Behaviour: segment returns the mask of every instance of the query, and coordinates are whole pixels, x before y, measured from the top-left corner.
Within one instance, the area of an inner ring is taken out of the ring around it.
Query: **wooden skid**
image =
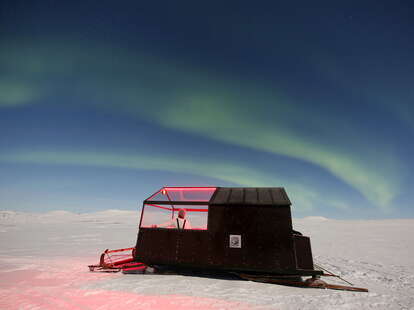
[[[368,292],[368,289],[351,286],[347,286],[332,284],[327,283],[319,279],[311,281],[296,281],[288,280],[281,278],[276,278],[268,276],[256,276],[244,274],[238,274],[239,277],[243,279],[257,282],[277,284],[290,286],[310,288],[331,289],[338,290],[351,291],[364,292]]]
[[[368,292],[368,289],[364,288],[361,288],[352,286],[348,286],[336,285],[327,283],[325,287],[329,289],[340,290],[351,291],[364,292]]]

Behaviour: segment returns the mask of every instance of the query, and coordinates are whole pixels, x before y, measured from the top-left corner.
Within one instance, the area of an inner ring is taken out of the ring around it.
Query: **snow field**
[[[198,309],[410,309],[414,309],[414,220],[339,221],[317,217],[294,220],[294,228],[311,237],[312,247],[315,262],[340,275],[357,286],[369,288],[369,293],[350,292],[316,289],[307,289],[244,281],[170,275],[133,275],[94,273],[88,271],[87,264],[97,263],[99,254],[106,248],[114,249],[133,246],[136,240],[139,212],[113,210],[88,214],[75,214],[63,211],[56,211],[43,214],[20,213],[11,211],[0,211],[0,309]],[[340,283],[328,277],[330,283]]]

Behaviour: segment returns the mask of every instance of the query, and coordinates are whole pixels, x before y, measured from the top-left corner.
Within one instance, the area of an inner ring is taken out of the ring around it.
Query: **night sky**
[[[108,209],[138,209],[142,200],[163,186],[284,186],[293,203],[293,216],[322,216],[342,219],[353,218],[414,218],[414,5],[412,1],[188,1],[2,1],[0,5],[0,209],[39,212],[61,209],[76,212],[89,212]]]

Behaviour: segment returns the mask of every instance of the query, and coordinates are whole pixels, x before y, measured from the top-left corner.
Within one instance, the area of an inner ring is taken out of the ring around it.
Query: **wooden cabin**
[[[306,276],[317,275],[323,272],[314,269],[310,239],[293,230],[291,215],[291,202],[284,188],[279,187],[267,188],[192,187],[164,187],[143,202],[135,255],[135,260],[151,266],[161,266],[194,270],[211,270]],[[175,225],[178,213],[183,208],[186,212],[186,226]]]

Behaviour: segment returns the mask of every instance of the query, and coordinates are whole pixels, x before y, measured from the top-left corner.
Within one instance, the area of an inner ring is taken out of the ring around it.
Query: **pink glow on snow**
[[[73,310],[78,309],[157,309],[203,310],[226,309],[239,309],[243,310],[252,309],[250,306],[236,302],[229,302],[216,299],[174,295],[156,295],[150,296],[118,291],[68,289],[63,287],[43,288],[37,287],[32,289],[29,288],[25,289],[17,288],[13,290],[6,295],[0,294],[1,299],[0,304],[1,309],[8,309],[12,310],[23,309],[69,309]]]
[[[0,211],[0,309],[24,310],[29,309],[129,309],[193,309],[197,310],[280,309],[288,310],[297,309],[309,310],[318,309],[414,309],[414,259],[414,219],[400,220],[342,221],[317,217],[293,220],[295,228],[311,238],[316,262],[359,286],[369,288],[370,293],[361,293],[314,289],[307,289],[244,281],[238,281],[199,277],[187,277],[176,275],[132,275],[97,273],[90,273],[86,265],[98,263],[100,253],[107,248],[117,249],[135,244],[137,231],[136,212],[113,210],[88,214],[73,214],[59,211],[42,214],[21,213],[10,211]]]
[[[156,286],[152,296],[114,290],[100,290],[82,289],[81,286],[96,281],[106,281],[118,277],[126,277],[121,274],[97,273],[86,272],[86,265],[80,271],[78,261],[74,268],[73,262],[54,260],[47,262],[43,261],[37,262],[40,270],[29,269],[0,272],[0,309],[20,310],[25,309],[68,309],[72,310],[83,309],[173,309],[188,310],[192,309],[203,310],[228,309],[240,309],[245,310],[255,308],[248,304],[217,299],[179,295],[157,295]],[[62,269],[58,266],[68,266]],[[43,268],[47,265],[48,269]]]

